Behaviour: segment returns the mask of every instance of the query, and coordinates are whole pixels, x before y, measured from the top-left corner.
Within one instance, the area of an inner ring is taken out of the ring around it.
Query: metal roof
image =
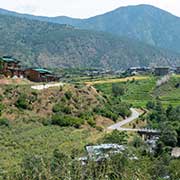
[[[14,62],[18,63],[19,61],[14,58],[13,58],[9,56],[2,56],[4,57],[0,58],[0,61],[9,62]]]
[[[52,72],[46,69],[40,68],[34,68],[33,70],[37,71],[41,73],[47,73],[52,74]]]

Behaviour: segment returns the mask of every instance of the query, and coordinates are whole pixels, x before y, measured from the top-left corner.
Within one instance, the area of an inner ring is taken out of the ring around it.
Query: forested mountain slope
[[[0,56],[7,55],[12,55],[22,61],[24,65],[38,66],[42,66],[50,68],[59,67],[94,67],[118,69],[122,68],[126,68],[130,66],[142,66],[152,64],[175,65],[179,63],[179,56],[163,50],[132,40],[125,38],[118,38],[109,34],[86,30],[80,30],[68,25],[62,25],[23,18],[6,15],[0,15]]]

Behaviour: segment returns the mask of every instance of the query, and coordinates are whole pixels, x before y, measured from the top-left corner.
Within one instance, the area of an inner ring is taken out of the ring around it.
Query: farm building
[[[165,75],[169,74],[169,67],[156,67],[154,71],[154,74],[157,76],[165,76]]]
[[[58,79],[58,77],[56,76],[50,71],[46,69],[40,68],[28,68],[30,69],[26,69],[25,72],[25,77],[31,81],[38,82],[46,82],[57,81]]]
[[[0,73],[6,76],[7,77],[23,77],[24,73],[24,71],[22,70],[20,65],[18,64],[21,62],[15,59],[10,56],[2,56],[4,57],[0,58]]]

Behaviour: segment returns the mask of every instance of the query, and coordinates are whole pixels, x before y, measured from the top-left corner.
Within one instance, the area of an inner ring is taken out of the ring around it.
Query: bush
[[[93,118],[94,117],[92,117],[88,119],[87,122],[91,127],[95,128],[96,124],[96,123]]]
[[[0,116],[1,116],[4,108],[3,104],[0,103]]]
[[[69,101],[71,99],[73,94],[72,93],[71,91],[67,91],[66,93],[65,91],[65,96]]]
[[[58,112],[62,112],[66,114],[71,114],[71,108],[69,106],[65,106],[62,104],[58,104],[60,103],[54,105],[52,111],[53,109],[53,112],[57,113]]]
[[[25,95],[20,95],[20,96],[17,101],[16,100],[15,106],[20,109],[28,109],[29,105],[27,98]]]
[[[104,138],[103,139],[103,143],[108,143],[123,144],[127,144],[127,141],[128,135],[124,132],[116,130],[115,129],[112,133],[106,134]]]
[[[5,126],[9,127],[10,125],[9,120],[5,118],[1,118],[0,121],[0,126]]]
[[[124,86],[121,85],[116,83],[117,84],[112,84],[112,93],[115,97],[124,95],[125,94],[125,90]]]
[[[96,130],[102,132],[103,132],[103,127],[99,126],[96,126]]]
[[[149,109],[154,109],[155,105],[155,103],[151,101],[148,101],[147,105],[146,103],[146,108]]]
[[[76,117],[73,117],[68,115],[56,114],[52,116],[52,124],[62,126],[72,126],[78,128],[85,122],[81,119]]]
[[[94,112],[105,117],[112,119],[114,121],[116,121],[118,119],[118,115],[115,113],[114,113],[110,110],[109,109],[109,108],[105,106],[106,107],[100,108],[96,107],[94,110]]]

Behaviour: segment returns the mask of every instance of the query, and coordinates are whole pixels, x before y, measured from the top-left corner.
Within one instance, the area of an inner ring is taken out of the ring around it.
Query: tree
[[[172,108],[174,107],[171,105],[169,105],[166,110],[166,115],[169,121],[176,121],[176,120],[178,117],[178,113],[176,113],[176,108]]]
[[[118,131],[119,130],[114,130],[112,133],[106,134],[104,138],[103,139],[103,143],[109,143],[122,144],[126,144],[127,142],[128,135],[124,132]]]
[[[176,131],[174,130],[172,126],[167,126],[166,128],[165,126],[161,134],[160,139],[166,146],[170,146],[175,147],[177,143],[178,142],[177,137],[178,136]]]
[[[124,86],[120,84],[115,83],[113,84],[112,85],[112,93],[115,97],[124,95],[125,91],[125,90]]]
[[[148,101],[147,105],[146,103],[146,108],[149,109],[153,109],[155,107],[155,103],[152,101]]]

